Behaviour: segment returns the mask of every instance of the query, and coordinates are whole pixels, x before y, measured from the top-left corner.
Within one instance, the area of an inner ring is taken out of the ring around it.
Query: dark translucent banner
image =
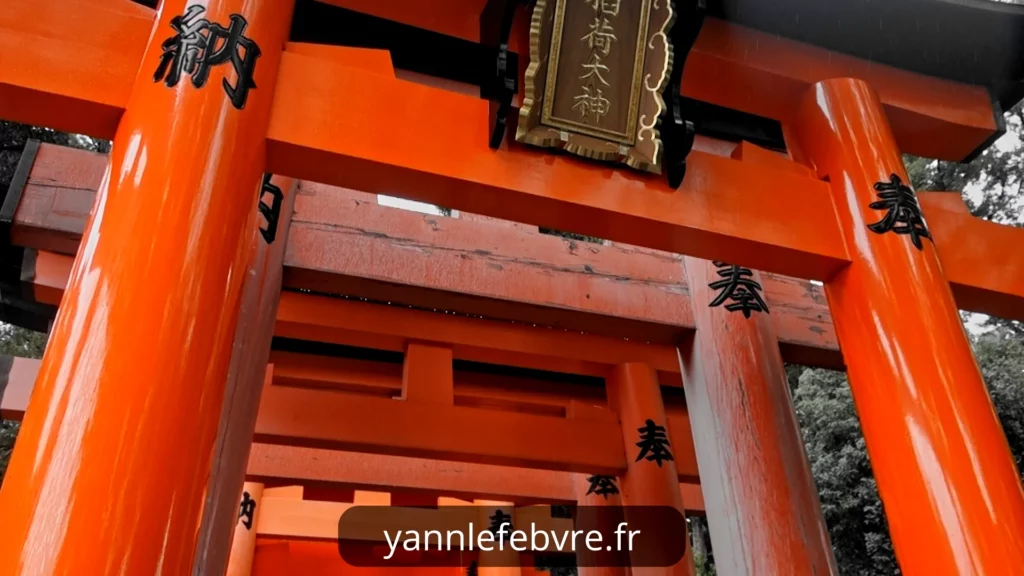
[[[585,567],[633,566],[638,567],[664,567],[678,564],[687,550],[686,523],[682,513],[671,507],[574,507],[570,518],[553,517],[548,506],[517,507],[443,507],[435,509],[370,506],[353,506],[340,517],[338,528],[338,550],[345,562],[354,566],[430,567],[481,566],[519,566],[527,557],[540,558],[548,565],[573,565]]]

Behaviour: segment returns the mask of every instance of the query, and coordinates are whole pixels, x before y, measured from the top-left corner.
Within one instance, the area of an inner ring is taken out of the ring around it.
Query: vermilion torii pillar
[[[1024,495],[1015,466],[965,333],[885,114],[874,91],[863,80],[837,79],[816,84],[806,96],[792,127],[803,160],[830,182],[833,199],[852,263],[825,282],[825,289],[877,483],[886,512],[898,561],[906,574],[1011,574],[1024,567]]]
[[[613,476],[609,476],[586,474],[576,474],[574,480],[577,497],[577,506],[598,509],[618,509],[621,513],[622,501],[617,478]],[[576,549],[577,565],[577,573],[581,576],[625,576],[627,572],[627,566],[590,566],[590,564],[607,564],[611,562],[602,562],[602,557],[612,558],[612,554],[602,555],[600,551],[592,551],[585,546],[581,546]],[[605,534],[612,534],[618,522],[614,522],[611,526],[604,523],[600,524],[600,530]],[[621,514],[612,513],[606,518],[621,521]],[[591,518],[599,518],[595,513],[591,512]],[[607,519],[602,516],[601,520]]]
[[[631,520],[630,507],[674,507],[685,517],[685,511],[683,507],[673,449],[667,438],[667,420],[657,374],[648,364],[632,362],[618,365],[606,380],[609,405],[619,417],[626,454],[627,469],[619,484],[626,522],[636,524]],[[632,563],[631,574],[638,576],[689,576],[693,571],[691,560],[685,557],[671,567],[643,567],[631,552]],[[685,528],[676,536],[684,543],[688,543],[688,535]]]
[[[217,432],[243,280],[265,160],[265,136],[281,53],[290,25],[292,0],[164,0],[114,140],[109,165],[44,357],[32,399],[0,496],[4,516],[0,552],[0,574],[185,574],[191,571],[201,510]]]
[[[258,229],[254,228],[240,304],[220,421],[198,539],[194,570],[198,574],[220,574],[225,570],[232,541],[232,528],[238,525],[238,508],[234,504],[236,495],[242,490],[263,386],[272,382],[273,368],[267,365],[276,321],[276,312],[281,290],[285,243],[294,206],[297,184],[293,179],[276,176],[271,179],[265,179],[261,187],[260,211],[268,214],[261,216]]]
[[[256,544],[256,530],[264,488],[263,483],[249,482],[244,482],[242,494],[238,501],[238,511],[230,546],[229,559],[226,566],[226,576],[251,576]],[[198,574],[205,574],[200,567]]]
[[[838,574],[816,489],[793,408],[769,306],[761,291],[761,274],[748,268],[687,257],[683,260],[690,287],[696,330],[691,342],[679,346],[687,404],[697,455],[717,569],[724,574]]]

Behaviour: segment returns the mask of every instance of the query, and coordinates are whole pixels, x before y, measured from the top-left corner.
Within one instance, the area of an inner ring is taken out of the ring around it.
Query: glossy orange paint
[[[245,482],[243,486],[243,497],[239,499],[239,508],[244,500],[244,495],[248,495],[254,503],[251,528],[246,527],[241,516],[237,516],[230,547],[230,552],[226,569],[226,576],[250,576],[252,568],[257,539],[257,530],[264,491],[264,485],[256,482]]]
[[[77,0],[12,0],[5,3],[0,15],[0,54],[7,55],[0,64],[0,118],[112,139],[132,91],[132,86],[146,47],[147,38],[153,27],[154,12],[127,0],[100,2]]]
[[[637,445],[641,430],[652,424],[668,428],[668,423],[655,371],[648,365],[633,362],[618,365],[607,380],[608,401],[621,421],[621,441],[626,450],[626,471],[620,477],[620,487],[622,503],[626,508],[625,521],[630,522],[629,507],[642,506],[672,506],[685,515],[679,487],[675,460],[661,460],[657,462],[649,459],[653,454],[645,455]],[[686,557],[673,566],[664,568],[648,568],[632,567],[632,573],[636,576],[675,575],[689,575],[693,569]],[[674,457],[678,457],[677,443],[670,437],[669,450]],[[677,535],[688,543],[688,533]]]
[[[857,76],[878,87],[901,147],[920,156],[960,160],[996,131],[992,108],[983,88],[931,78],[781,38],[708,17],[687,62],[683,87],[684,95],[784,121],[792,111],[792,103],[810,83],[837,76]],[[0,53],[18,54],[18,66],[0,66],[0,117],[106,138],[112,137],[131,90],[131,85],[151,27],[152,11],[124,0],[107,3],[94,1],[40,0],[12,0],[14,9],[0,15]],[[380,2],[369,0],[327,0],[349,8],[474,41],[479,39],[479,15],[484,0],[451,0],[437,6],[416,0]],[[519,10],[509,45],[521,55],[520,66],[525,69],[529,21],[528,10]],[[442,86],[449,84],[427,76],[422,81]],[[468,88],[475,95],[474,86],[445,86],[456,90]]]
[[[930,77],[816,47],[714,18],[706,18],[693,48],[687,58],[682,85],[685,96],[787,122],[803,92],[816,82],[837,77],[857,77],[876,87],[899,144],[906,152],[925,157],[960,161],[986,141],[997,129],[991,101],[985,88]]]
[[[686,62],[682,87],[685,96],[779,120],[788,118],[803,91],[813,83],[833,77],[849,76],[861,78],[877,87],[900,144],[905,151],[921,156],[960,161],[996,131],[994,114],[989,97],[984,88],[929,77],[790,40],[708,16]],[[420,0],[319,0],[338,6],[473,41],[479,41],[479,17],[486,0],[447,0],[441,4],[425,3]],[[515,21],[510,44],[523,64],[528,58],[529,10],[520,10]]]
[[[0,493],[0,508],[5,512],[0,543],[0,574],[184,574],[190,571],[222,402],[245,265],[245,251],[255,219],[255,199],[264,162],[264,137],[281,49],[289,28],[291,1],[209,0],[205,16],[220,23],[236,12],[248,20],[246,32],[262,49],[245,109],[234,109],[221,84],[225,68],[214,69],[206,88],[196,89],[186,76],[174,89],[153,81],[173,16],[184,12],[187,0],[166,0],[153,29],[114,142],[108,171],[44,357],[33,399]]]
[[[287,42],[284,51],[322,59],[331,60],[335,59],[348,65],[366,71],[384,75],[393,78],[395,74],[390,52],[386,50],[372,49],[299,42]]]
[[[690,344],[680,345],[680,358],[684,373],[686,400],[702,482],[717,489],[707,491],[706,502],[716,568],[726,574],[765,574],[810,575],[838,574],[818,496],[790,396],[787,379],[770,315],[772,302],[768,299],[769,313],[753,311],[748,319],[743,313],[709,305],[720,292],[708,286],[721,278],[714,263],[687,257],[684,261],[691,287],[696,330]],[[761,275],[755,271],[750,279],[761,283]]]
[[[824,277],[845,265],[847,258],[824,185],[813,178],[695,151],[688,156],[689,175],[677,192],[669,188],[664,178],[597,166],[592,163],[511,143],[497,152],[487,146],[488,101],[357,70],[338,61],[284,53],[268,137],[268,166],[273,172],[373,193],[384,193],[484,215],[600,237],[649,248],[735,262],[799,277]],[[430,146],[424,145],[424,134],[430,135]],[[320,94],[342,95],[325,100]],[[780,195],[791,201],[778,203]]]
[[[959,192],[924,192],[919,194],[919,200],[930,229],[935,229],[934,238],[942,269],[951,287],[958,308],[1024,322],[1024,265],[1020,248],[1024,243],[1024,229],[1000,224],[972,217]]]
[[[895,177],[909,181],[885,114],[874,91],[864,81],[840,79],[817,83],[804,97],[794,126],[801,157],[831,182],[830,188],[853,263],[827,280],[825,288],[847,364],[850,383],[901,570],[909,574],[1011,574],[1024,565],[1024,494],[1015,465],[970,347],[933,243],[925,237],[919,250],[907,234],[877,233],[867,228],[887,214],[868,205],[879,200],[874,184]]]
[[[453,495],[466,498],[509,499],[521,505],[544,503],[572,503],[578,499],[572,474],[557,471],[385,455],[256,443],[252,445],[248,463],[247,478],[279,486],[282,482],[317,487],[346,486],[359,489]],[[678,415],[669,416],[669,434],[676,447],[677,468],[680,472],[680,492],[689,512],[703,513],[704,501],[697,475],[696,461],[687,419]],[[4,419],[19,420],[23,418],[41,361],[13,357],[4,393],[0,401],[0,413]],[[609,422],[608,409],[601,407],[589,413],[586,418]],[[395,374],[393,390],[399,391],[400,374]],[[578,410],[571,409],[568,418],[581,418]],[[302,385],[302,380],[291,379],[288,386]],[[281,375],[275,364],[273,373],[276,379]],[[493,391],[480,390],[480,394],[494,395]]]
[[[304,181],[299,183],[298,210],[288,236],[285,279],[287,287],[390,301],[423,309],[436,309],[673,345],[693,329],[687,282],[677,255],[627,245],[578,243],[536,232],[536,227],[464,213],[458,218],[439,218],[378,205],[371,194]],[[932,228],[943,269],[959,308],[1024,321],[1024,260],[1012,247],[1024,243],[1024,229],[992,223],[970,216],[957,192],[922,192],[918,198]],[[17,210],[11,236],[15,244],[74,255],[106,163],[103,155],[42,143]],[[762,273],[783,355],[786,362],[843,369],[823,289],[798,278]],[[774,167],[807,175],[809,169],[775,153],[744,143],[717,151],[743,161],[771,162]]]

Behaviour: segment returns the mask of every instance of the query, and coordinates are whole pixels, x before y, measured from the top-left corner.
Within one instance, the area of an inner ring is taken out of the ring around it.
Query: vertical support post
[[[607,519],[603,514],[599,516],[595,514],[597,518],[621,521],[622,517],[621,511],[622,503],[621,494],[618,487],[618,480],[612,476],[601,476],[586,474],[576,474],[574,480],[578,507],[599,508],[618,508],[620,513],[616,514],[608,514]],[[602,554],[591,550],[585,546],[579,546],[576,551],[578,571],[579,576],[625,576],[628,568],[620,566],[588,566],[588,564],[604,564],[600,560]],[[603,523],[597,527],[603,534],[612,534],[618,522],[608,524]],[[597,559],[597,562],[589,562],[590,559]],[[603,556],[612,557],[611,553]]]
[[[625,363],[615,367],[606,381],[609,404],[620,420],[626,452],[627,470],[620,483],[626,522],[630,522],[630,506],[671,506],[685,517],[673,452],[667,440],[667,419],[656,373],[649,365],[641,363]],[[690,572],[684,557],[675,566],[664,568],[650,568],[634,565],[630,571],[634,576],[673,575],[687,576]],[[677,536],[685,541],[687,534],[683,533]]]
[[[493,547],[490,551],[480,550],[477,575],[482,576],[520,576],[522,571],[519,565],[520,553],[512,548],[510,540],[512,531],[518,528],[514,526],[514,505],[509,502],[505,502],[485,500],[475,500],[473,504],[479,508],[479,524],[480,529],[475,531],[479,534],[486,530],[493,528],[494,542],[486,545]],[[499,523],[505,521],[509,522],[505,527],[506,532],[503,545],[499,543]],[[519,542],[518,546],[522,547],[524,543]]]
[[[292,0],[164,0],[113,143],[110,161],[42,363],[32,401],[0,495],[0,509],[4,510],[4,538],[0,540],[0,573],[187,574],[192,570],[202,510],[221,411],[246,264],[245,256],[256,214],[256,197],[265,164],[265,137],[283,44],[287,38],[293,6]],[[224,48],[220,54],[191,52],[199,36]],[[196,67],[186,64],[185,55],[197,59]]]
[[[245,482],[243,486],[239,504],[235,514],[236,518],[226,571],[226,576],[251,576],[256,544],[256,530],[264,489],[264,484],[252,482]],[[197,572],[202,575],[207,572]]]
[[[437,344],[411,341],[407,344],[403,366],[402,399],[413,402],[451,406],[454,402],[453,356],[451,347]]]
[[[231,506],[232,494],[238,494],[243,485],[262,391],[272,381],[272,368],[267,367],[276,319],[276,312],[282,284],[284,251],[294,205],[297,182],[289,178],[275,176],[261,186],[260,204],[278,207],[269,217],[260,216],[252,229],[248,252],[249,257],[236,326],[217,438],[203,511],[194,569],[195,574],[224,574],[233,527],[237,524],[237,511]]]
[[[760,273],[744,268],[687,257],[683,261],[691,293],[696,331],[690,342],[679,347],[688,412],[693,434],[717,569],[726,574],[770,573],[775,574],[838,574],[812,474],[793,408],[777,338],[767,305],[762,306]]]
[[[827,179],[852,263],[825,282],[825,291],[848,370],[850,384],[900,566],[906,574],[998,574],[1018,572],[1024,561],[1024,493],[1010,452],[964,330],[889,125],[876,94],[863,80],[837,79],[815,84],[804,99],[793,127],[801,157]]]

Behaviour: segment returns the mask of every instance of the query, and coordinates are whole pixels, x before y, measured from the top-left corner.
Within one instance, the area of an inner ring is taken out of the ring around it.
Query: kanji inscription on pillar
[[[273,243],[276,237],[281,210],[284,197],[281,189],[277,186],[271,183],[272,174],[266,173],[263,178],[259,193],[258,208],[259,212],[266,221],[266,227],[260,227],[260,232],[265,241],[268,245]],[[265,199],[269,193],[269,205]]]
[[[256,507],[256,502],[252,499],[250,493],[247,491],[243,491],[243,498],[240,504],[238,517],[247,530],[251,530],[253,524],[254,514]]]
[[[662,95],[671,72],[672,48],[667,35],[673,20],[672,0],[537,0],[531,24],[530,64],[526,74],[526,90],[516,135],[517,141],[538,146],[558,148],[592,159],[621,162],[639,170],[660,173],[663,147],[656,128],[665,107]]]
[[[489,517],[489,522],[488,531],[495,535],[497,540],[503,542],[506,536],[510,534],[515,530],[512,523],[512,516],[504,512],[500,509],[496,509],[494,514]],[[505,528],[502,526],[508,526]]]
[[[618,495],[619,491],[615,483],[615,477],[604,475],[593,475],[587,478],[590,485],[586,495],[595,494],[603,497],[606,501],[610,495]]]
[[[229,25],[224,27],[203,17],[206,9],[203,5],[190,5],[183,15],[173,17],[169,25],[175,32],[161,44],[162,51],[158,67],[153,76],[155,82],[163,81],[167,87],[176,87],[183,75],[190,75],[193,86],[198,89],[203,88],[208,81],[212,68],[229,62],[237,78],[232,86],[225,74],[221,84],[235,109],[244,109],[249,90],[255,88],[254,77],[256,62],[262,52],[255,42],[243,34],[249,24],[243,16],[236,14],[229,15]]]
[[[647,419],[644,426],[637,429],[640,434],[640,441],[635,444],[639,449],[638,455],[635,461],[640,462],[644,460],[655,462],[661,468],[663,461],[675,461],[670,449],[669,441],[665,427],[657,424],[652,419]]]
[[[769,313],[768,306],[761,294],[762,288],[760,284],[754,280],[752,270],[722,262],[716,261],[714,265],[717,269],[717,273],[720,279],[710,283],[709,288],[720,291],[708,306],[716,307],[728,302],[724,308],[730,312],[741,311],[746,318],[750,318],[752,312],[762,312]]]
[[[887,182],[878,182],[874,186],[880,200],[869,204],[869,208],[875,210],[886,210],[885,216],[879,221],[867,226],[870,230],[879,234],[890,232],[900,235],[906,235],[910,236],[911,241],[918,250],[923,250],[922,238],[932,239],[925,222],[916,196],[912,188],[905,184],[898,175],[892,174]]]

